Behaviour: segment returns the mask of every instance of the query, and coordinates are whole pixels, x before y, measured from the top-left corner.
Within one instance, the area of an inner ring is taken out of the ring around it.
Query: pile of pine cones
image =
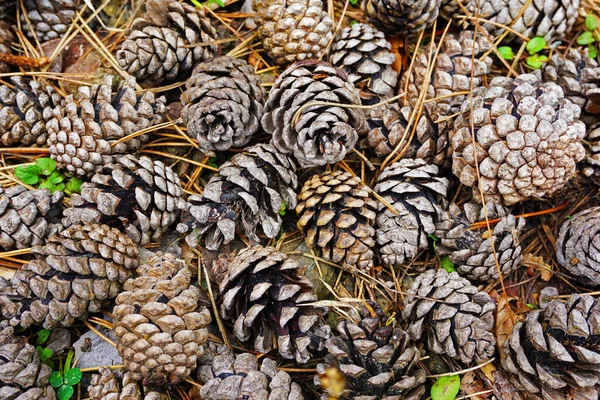
[[[64,328],[79,333],[94,320],[112,328],[122,367],[99,366],[79,391],[91,400],[160,399],[303,399],[436,400],[438,389],[462,398],[567,400],[600,398],[600,300],[589,294],[600,286],[600,71],[598,60],[600,13],[597,4],[576,0],[533,2],[518,0],[369,0],[353,1],[295,0],[211,1],[165,0],[19,0],[0,3],[0,188],[0,400],[65,399],[51,378],[52,367],[31,339],[38,330]],[[455,374],[464,379],[455,387],[437,378]],[[65,356],[55,355],[55,371]]]

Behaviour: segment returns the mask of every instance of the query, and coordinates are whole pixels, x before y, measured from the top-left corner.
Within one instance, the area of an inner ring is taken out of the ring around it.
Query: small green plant
[[[47,189],[51,192],[62,191],[69,195],[75,193],[79,193],[81,189],[82,180],[78,178],[74,177],[67,179],[63,174],[56,170],[56,162],[50,158],[38,158],[34,165],[20,166],[15,169],[15,175],[24,183],[42,189]]]
[[[54,369],[54,362],[50,359],[53,355],[53,350],[49,348],[43,346],[49,338],[51,331],[47,329],[41,329],[37,334],[36,343],[39,345],[35,347],[40,356],[40,360],[45,364]]]
[[[441,260],[441,264],[442,268],[446,270],[449,273],[454,272],[456,271],[455,264],[450,260],[449,256],[445,255],[447,256],[443,256]]]
[[[543,50],[547,48],[547,43],[545,39],[541,37],[534,37],[527,43],[526,48],[529,55],[526,57],[525,62],[527,66],[533,69],[539,69],[544,63],[548,61],[547,55],[539,53]],[[498,47],[498,51],[501,57],[506,60],[510,61],[514,59],[514,54],[512,48],[508,46],[502,46]]]
[[[439,378],[434,384],[431,388],[431,400],[455,400],[460,388],[461,381],[459,375],[452,375],[450,376],[444,376]]]
[[[600,34],[599,23],[598,18],[591,14],[587,14],[585,21],[585,30],[577,39],[577,43],[583,46],[587,46],[588,50],[588,56],[594,60],[598,55],[598,43],[600,43]]]
[[[200,3],[199,1],[195,0],[190,0],[192,4],[193,4],[197,7],[207,7],[214,3],[215,3],[220,7],[225,7],[226,5],[224,0],[209,0],[205,3]]]
[[[49,376],[49,381],[53,388],[57,389],[57,395],[59,400],[69,400],[74,394],[74,386],[80,382],[83,374],[79,368],[71,368],[71,363],[75,352],[72,349],[68,354],[62,371],[55,371]]]
[[[287,207],[286,203],[283,200],[282,202],[279,211],[278,210],[279,215],[284,216],[285,216]]]

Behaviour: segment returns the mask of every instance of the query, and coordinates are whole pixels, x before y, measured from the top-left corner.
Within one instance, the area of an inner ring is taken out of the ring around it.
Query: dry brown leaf
[[[461,392],[464,396],[469,396],[469,399],[478,400],[487,400],[491,394],[476,394],[488,390],[488,388],[485,384],[477,375],[474,371],[469,371],[462,376],[460,388]]]
[[[541,275],[542,280],[548,282],[551,278],[553,274],[553,266],[545,262],[542,256],[536,256],[530,253],[524,255],[523,260],[523,265],[533,268],[539,271]]]
[[[498,296],[495,333],[497,340],[497,348],[498,346],[501,361],[503,361],[505,357],[502,348],[504,343],[508,338],[517,319],[517,317],[512,310],[510,306],[510,302],[515,300],[515,298],[508,298],[505,296]]]

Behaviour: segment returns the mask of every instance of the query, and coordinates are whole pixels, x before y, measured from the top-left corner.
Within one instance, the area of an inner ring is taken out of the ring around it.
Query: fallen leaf
[[[496,323],[495,330],[497,341],[497,348],[498,346],[501,361],[503,361],[505,357],[502,348],[504,343],[508,338],[512,331],[514,325],[517,320],[517,317],[510,306],[510,302],[515,300],[515,298],[508,298],[505,296],[499,296],[498,299],[497,304]]]
[[[474,371],[469,371],[462,376],[460,388],[461,393],[469,397],[470,400],[484,400],[488,399],[488,394],[476,394],[488,390],[487,386],[482,381],[477,375]]]
[[[431,388],[431,396],[432,400],[454,400],[456,397],[460,389],[461,380],[458,375],[453,375],[449,376],[444,376],[439,378],[434,384]]]
[[[523,265],[527,266],[539,271],[541,275],[541,279],[547,282],[552,278],[553,272],[553,267],[549,264],[544,261],[543,257],[534,255],[530,253],[524,255],[523,260]]]

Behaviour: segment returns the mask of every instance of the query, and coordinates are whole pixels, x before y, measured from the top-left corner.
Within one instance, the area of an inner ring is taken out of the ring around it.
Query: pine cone
[[[483,18],[478,19],[478,25],[483,27],[496,38],[505,32],[504,26],[509,26],[514,31],[528,38],[543,37],[548,43],[552,43],[556,40],[562,40],[571,30],[579,14],[580,0],[549,0],[541,2],[530,2],[526,0],[460,0],[460,7],[459,0],[442,0],[440,8],[440,14],[450,20],[460,20],[467,10],[470,16],[478,15]],[[509,33],[507,38],[516,39],[516,35]],[[468,20],[472,25],[474,20]]]
[[[5,320],[0,325],[0,398],[4,400],[56,400],[56,394],[54,390],[47,382],[52,371],[50,367],[41,362],[38,350],[32,345],[28,343],[25,337],[14,336],[14,329],[8,325]]]
[[[10,45],[15,39],[14,35],[11,29],[10,24],[4,21],[0,18],[0,53],[7,54],[11,54],[12,52]],[[0,62],[0,73],[5,73],[10,70],[10,66],[4,62]],[[1,18],[1,10],[0,12],[0,16]]]
[[[205,357],[199,361],[198,377],[203,386],[200,390],[200,398],[204,400],[239,399],[272,400],[303,400],[300,386],[294,382],[288,373],[279,369],[276,360],[265,357],[261,358],[260,362],[254,354],[246,353],[234,355],[223,345],[216,349],[215,355],[211,357]]]
[[[89,313],[99,312],[107,300],[114,299],[120,292],[125,281],[132,276],[138,262],[138,250],[130,239],[116,230],[105,225],[92,224],[73,226],[49,238],[45,247],[35,246],[31,251],[37,258],[31,261],[16,272],[7,289],[0,293],[0,308],[4,317],[11,320],[11,324],[26,327],[33,325],[42,325],[49,330],[57,326],[70,326],[78,319],[85,319]]]
[[[600,206],[590,208],[580,212],[563,222],[556,245],[557,261],[574,279],[587,286],[600,286]]]
[[[253,8],[256,12],[255,22],[258,26],[258,34],[267,55],[278,65],[284,66],[293,62],[311,59],[320,59],[327,48],[333,36],[333,22],[328,13],[323,9],[324,3],[320,0],[253,0]]]
[[[47,238],[61,229],[59,217],[62,208],[63,192],[51,193],[46,189],[27,190],[24,186],[16,185],[5,189],[0,186],[0,247],[5,251],[27,248],[36,245],[43,244]]]
[[[583,164],[582,171],[583,175],[592,179],[596,184],[600,186],[600,123],[594,125],[589,129],[584,143],[586,147],[586,157]]]
[[[427,333],[428,346],[430,351],[439,354],[446,354],[452,358],[459,359],[464,363],[469,363],[475,360],[480,363],[493,355],[496,340],[493,333],[495,306],[487,293],[481,292],[466,279],[462,278],[456,272],[448,273],[444,268],[436,271],[432,269],[425,272],[418,276],[408,290],[404,302],[403,318],[409,323],[408,334],[412,340],[420,340],[423,334]]]
[[[169,395],[155,391],[148,388],[142,387],[133,379],[131,372],[118,373],[108,368],[103,367],[98,370],[99,374],[92,375],[91,381],[88,390],[90,400],[169,400]]]
[[[375,231],[373,227],[376,214],[377,203],[371,196],[368,188],[359,178],[345,171],[339,170],[334,172],[315,175],[305,183],[298,197],[300,202],[296,208],[296,212],[299,217],[298,228],[304,232],[306,243],[308,247],[318,246],[323,257],[336,263],[340,263],[342,267],[351,271],[355,269],[368,270],[374,266],[373,253]]]
[[[585,135],[585,125],[578,120],[581,108],[564,98],[563,89],[551,82],[543,83],[533,74],[523,74],[514,79],[503,77],[494,78],[487,89],[482,88],[472,100],[468,99],[462,104],[461,113],[455,121],[455,131],[450,135],[453,149],[453,172],[465,186],[473,187],[474,199],[479,199],[481,189],[486,200],[511,205],[521,201],[550,194],[563,186],[575,171],[577,163],[584,158],[585,152],[581,142]],[[476,139],[476,144],[472,144],[472,134]],[[470,132],[473,125],[476,132]],[[477,162],[479,171],[475,171]]]
[[[52,108],[64,104],[64,99],[50,86],[44,86],[38,81],[30,80],[25,82],[21,77],[11,77],[14,88],[4,85],[0,85],[0,140],[3,146],[18,146],[45,145],[47,138],[46,123],[52,116]]]
[[[336,37],[331,47],[328,60],[331,64],[347,73],[349,81],[360,89],[360,94],[363,104],[373,104],[392,96],[398,80],[398,73],[391,67],[397,56],[390,51],[392,45],[386,40],[383,32],[368,24],[357,23],[343,29]]]
[[[66,103],[55,108],[47,126],[49,136],[47,142],[52,159],[56,160],[58,168],[70,174],[82,177],[90,176],[101,171],[106,164],[114,163],[120,156],[137,151],[150,137],[146,134],[120,142],[124,137],[164,121],[166,113],[166,99],[162,97],[155,99],[154,93],[146,91],[136,96],[136,80],[132,77],[120,82],[115,95],[111,95],[114,77],[109,75],[98,85],[79,87],[77,101],[71,95],[66,98]]]
[[[147,0],[146,5],[147,13],[141,18],[135,19],[130,28],[129,33],[116,56],[120,67],[140,80],[149,80],[156,84],[166,81],[172,81],[187,77],[197,63],[213,58],[218,51],[218,46],[213,43],[217,38],[217,32],[205,14],[204,10],[185,3],[167,0]]]
[[[176,220],[180,211],[186,207],[182,198],[183,193],[178,176],[170,168],[160,161],[143,156],[139,158],[129,155],[125,155],[112,164],[105,165],[92,179],[90,183],[83,183],[80,195],[74,195],[71,199],[71,208],[64,210],[63,225],[68,226],[79,223],[102,223],[125,230],[135,243],[145,244],[160,237]]]
[[[286,359],[294,359],[301,364],[310,360],[310,350],[322,351],[325,341],[329,336],[329,326],[324,323],[321,316],[327,309],[307,305],[317,300],[310,281],[300,274],[300,264],[271,247],[254,246],[241,250],[230,265],[229,273],[221,283],[219,289],[222,300],[220,312],[223,319],[234,322],[233,332],[237,340],[247,343],[250,347],[263,354],[272,350],[274,346],[272,340],[276,337],[279,354]]]
[[[337,325],[338,335],[327,340],[326,345],[329,352],[323,363],[317,365],[317,374],[314,378],[314,384],[326,390],[321,399],[339,398],[348,399],[388,399],[421,400],[425,394],[426,371],[417,366],[420,356],[420,350],[409,342],[408,334],[398,327],[394,319],[391,325],[387,323],[389,315],[384,317],[381,307],[373,302],[369,302],[370,310],[363,306],[357,323],[350,321],[342,321]],[[331,367],[340,371],[345,381],[345,389],[342,397],[327,387]]]
[[[201,148],[209,151],[213,150],[224,151],[232,147],[244,147],[259,128],[266,94],[261,86],[261,80],[256,74],[253,67],[242,60],[224,56],[197,65],[186,83],[186,90],[181,97],[183,108],[181,114],[184,123],[187,127],[187,134],[198,140]]]
[[[436,247],[439,255],[449,255],[450,260],[454,263],[459,274],[472,281],[488,283],[499,279],[498,267],[503,276],[510,274],[521,265],[522,258],[519,236],[525,224],[524,218],[517,218],[502,206],[491,202],[486,203],[487,213],[480,204],[470,202],[463,205],[464,212],[454,203],[450,204],[449,210],[444,212],[436,226],[435,234],[441,241]],[[486,215],[489,220],[497,218],[501,220],[495,225],[492,225],[492,231],[488,233],[487,228],[473,230],[469,229],[473,223],[486,220]]]
[[[410,126],[411,114],[416,111],[410,106],[400,107],[395,104],[387,106],[380,106],[373,109],[368,120],[370,129],[367,139],[368,146],[374,149],[376,156],[383,157],[389,155],[398,147],[399,151],[395,154],[402,154],[402,158],[420,158],[431,164],[440,165],[447,160],[448,139],[447,134],[440,134],[437,124],[432,121],[427,110],[423,109],[421,114],[416,123],[416,128],[413,134],[414,121]]]
[[[45,42],[53,39],[60,38],[65,34],[76,18],[77,13],[81,10],[86,8],[85,2],[81,0],[23,0],[23,5],[27,14],[28,22],[24,15],[21,16],[21,26],[24,32],[31,38],[35,38],[41,42]]]
[[[421,159],[402,159],[397,162],[386,167],[378,178],[374,191],[393,207],[396,213],[391,210],[382,202],[378,202],[376,237],[382,259],[385,264],[394,265],[402,265],[406,259],[412,259],[420,251],[428,248],[427,236],[435,231],[435,223],[442,211],[440,205],[447,194],[449,183],[447,179],[439,176],[439,170],[437,166],[427,163]]]
[[[358,92],[343,72],[324,62],[309,60],[304,62],[299,62],[287,68],[275,82],[269,93],[265,111],[261,121],[264,131],[273,135],[271,141],[275,148],[284,154],[291,153],[302,167],[310,167],[336,163],[344,158],[347,153],[353,149],[358,139],[358,134],[366,129],[364,112],[360,109],[325,105],[313,105],[304,107],[314,102],[337,103],[351,105],[360,105],[361,101]]]
[[[124,286],[125,291],[118,295],[114,311],[114,330],[118,340],[117,348],[123,359],[123,364],[133,380],[142,381],[143,386],[162,387],[171,387],[188,378],[192,369],[196,367],[196,360],[203,355],[203,345],[208,337],[207,325],[211,322],[210,312],[204,307],[199,308],[200,289],[191,283],[191,272],[183,260],[178,259],[172,254],[159,252],[154,256],[148,257],[145,264],[139,267],[137,271],[138,277],[127,281]]]
[[[245,149],[220,166],[218,173],[211,178],[204,188],[202,196],[193,195],[188,199],[190,206],[181,220],[185,221],[177,227],[181,233],[192,231],[185,239],[194,247],[200,238],[204,238],[204,247],[209,250],[217,250],[222,243],[228,243],[234,239],[237,227],[241,225],[246,236],[253,245],[262,242],[255,232],[259,224],[267,238],[275,238],[281,230],[282,220],[279,212],[283,206],[290,210],[296,208],[296,197],[297,179],[295,167],[286,156],[279,153],[272,145],[258,144]]]
[[[419,32],[431,26],[438,16],[440,4],[441,0],[363,0],[361,4],[361,8],[370,23],[374,24],[377,28],[394,35],[407,35],[412,33]]]
[[[510,335],[504,343],[502,351],[504,356],[502,365],[512,378],[512,383],[520,390],[530,393],[533,398],[549,400],[586,399],[597,399],[600,392],[600,375],[598,375],[598,365],[600,361],[600,353],[597,346],[598,338],[597,334],[600,330],[600,308],[596,299],[587,295],[572,294],[565,304],[562,300],[553,300],[543,309],[534,310],[528,313],[525,320],[516,322]]]

